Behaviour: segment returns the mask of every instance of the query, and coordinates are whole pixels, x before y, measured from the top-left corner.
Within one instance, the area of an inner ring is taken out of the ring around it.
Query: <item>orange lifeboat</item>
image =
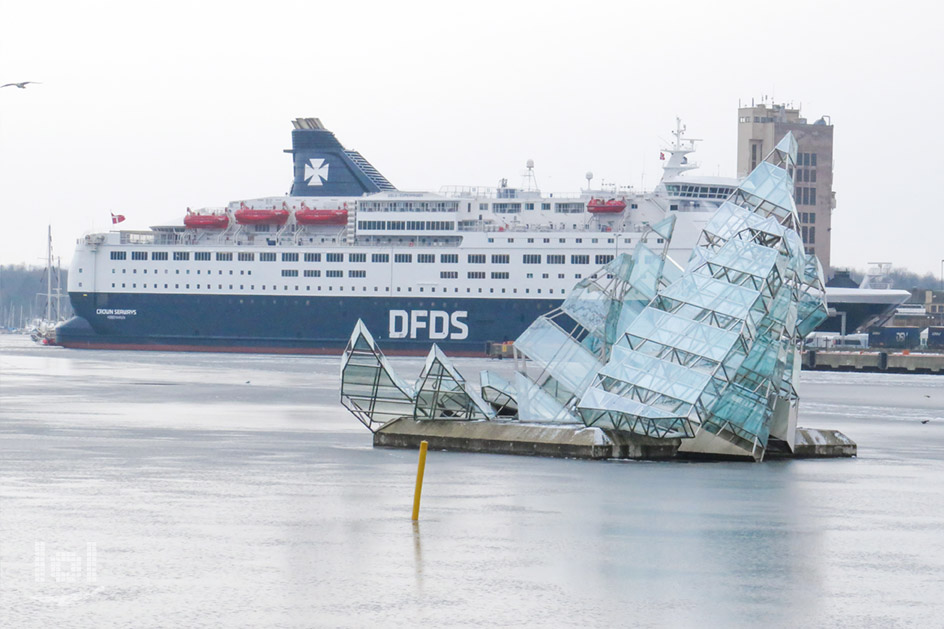
[[[344,209],[310,209],[302,202],[302,209],[295,211],[295,218],[297,223],[303,225],[346,225],[348,217],[348,210]]]
[[[616,199],[612,199],[605,201],[602,199],[591,198],[587,205],[588,212],[596,214],[599,213],[619,213],[625,210],[626,206],[626,202]]]
[[[235,212],[235,216],[237,223],[244,225],[271,224],[284,225],[289,218],[290,212],[285,209],[253,209],[241,204],[240,209]]]
[[[229,217],[224,214],[206,214],[194,213],[188,209],[188,212],[184,219],[184,224],[186,228],[195,229],[201,228],[206,229],[224,229],[228,227],[229,223]]]

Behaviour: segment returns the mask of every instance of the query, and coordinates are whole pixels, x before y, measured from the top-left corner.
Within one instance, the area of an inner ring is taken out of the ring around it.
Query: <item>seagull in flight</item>
[[[28,84],[40,84],[40,82],[30,81],[26,81],[22,82],[18,82],[8,83],[1,86],[0,87],[1,88],[7,87],[14,86],[21,89],[25,89]]]

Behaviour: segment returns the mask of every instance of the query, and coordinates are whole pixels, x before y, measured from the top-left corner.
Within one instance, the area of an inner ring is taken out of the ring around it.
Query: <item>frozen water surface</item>
[[[429,454],[420,523],[410,523],[416,451],[372,449],[370,434],[338,404],[338,358],[65,350],[33,346],[25,337],[0,336],[0,624],[11,627],[246,626],[633,626],[648,627],[941,626],[944,609],[944,378],[937,376],[802,373],[800,425],[840,429],[859,444],[859,459],[762,463],[678,463],[598,462],[436,452]],[[473,381],[482,367],[508,372],[508,362],[460,359],[456,365]],[[422,366],[420,359],[391,359],[401,375],[412,378]]]

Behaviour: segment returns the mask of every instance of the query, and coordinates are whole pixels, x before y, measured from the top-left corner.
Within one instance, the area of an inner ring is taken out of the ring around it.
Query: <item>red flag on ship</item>
[[[665,156],[664,152],[660,152],[660,160],[664,160],[663,161],[666,159]]]
[[[112,222],[113,224],[117,224],[124,221],[126,216],[122,215],[117,215],[113,213],[111,213]]]

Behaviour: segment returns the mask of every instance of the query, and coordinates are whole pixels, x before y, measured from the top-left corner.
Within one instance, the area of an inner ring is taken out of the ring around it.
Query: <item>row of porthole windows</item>
[[[240,275],[252,275],[252,270],[240,270]],[[152,270],[152,274],[156,275],[159,274],[159,270]],[[186,268],[184,274],[189,275],[191,270]],[[132,274],[138,274],[138,269],[132,269]],[[121,269],[121,274],[126,274],[128,269]],[[148,269],[143,269],[141,274],[148,274]],[[206,275],[212,275],[212,270],[206,270]],[[175,269],[175,274],[180,275],[180,269]],[[229,270],[228,275],[234,275],[234,270]],[[112,274],[116,274],[118,270],[112,268]],[[169,269],[164,269],[164,273],[165,275],[169,273]],[[223,271],[218,269],[218,275],[223,275]],[[201,270],[197,269],[196,274],[201,275]],[[79,272],[82,273],[82,268],[79,268]]]
[[[450,293],[449,289],[440,287],[439,293]],[[428,287],[430,293],[437,293],[437,287]],[[310,284],[303,287],[308,293],[313,288]],[[271,285],[271,291],[279,291],[278,285]],[[159,290],[160,284],[152,284],[150,288]],[[523,294],[531,294],[531,288],[523,289]],[[290,285],[283,285],[283,291],[290,291]],[[315,286],[317,292],[323,292],[323,286]],[[327,286],[326,291],[333,292],[335,286]],[[426,287],[418,287],[418,293],[424,293]],[[460,289],[456,287],[452,289],[453,294],[460,293]],[[492,295],[496,293],[496,288],[490,288],[488,292]],[[500,294],[507,294],[507,288],[500,288]],[[213,290],[213,286],[207,283],[205,290]],[[294,284],[294,290],[299,292],[302,287]],[[368,287],[362,285],[361,292],[368,292]],[[344,292],[344,286],[337,286],[338,292]],[[374,286],[372,292],[380,292],[380,287]],[[518,294],[518,288],[510,289],[512,294]],[[358,287],[351,287],[349,292],[357,292]],[[555,294],[555,289],[548,289],[547,294]],[[266,285],[261,285],[261,291],[269,290]],[[542,288],[535,289],[536,294],[542,294]],[[203,289],[203,285],[195,284],[197,290]],[[235,285],[228,285],[228,290],[235,290]],[[406,287],[406,292],[413,292],[413,287]],[[465,293],[473,293],[472,288],[466,288]],[[218,284],[216,290],[222,290],[224,285]],[[566,289],[559,289],[559,294],[564,295]],[[245,285],[239,285],[239,290],[246,290]],[[169,289],[169,284],[163,284],[163,289]],[[174,284],[174,289],[180,289],[180,284]],[[185,284],[184,289],[190,289],[191,284]],[[248,290],[255,290],[255,285],[250,285]],[[390,292],[390,287],[383,287],[385,292]],[[401,287],[396,287],[396,292],[403,292]],[[136,289],[138,284],[132,283],[131,288]],[[477,293],[482,294],[484,289],[478,288]],[[112,283],[111,288],[117,288],[117,283]],[[121,283],[121,288],[127,288],[126,283]],[[145,283],[141,288],[146,289],[150,287]]]

